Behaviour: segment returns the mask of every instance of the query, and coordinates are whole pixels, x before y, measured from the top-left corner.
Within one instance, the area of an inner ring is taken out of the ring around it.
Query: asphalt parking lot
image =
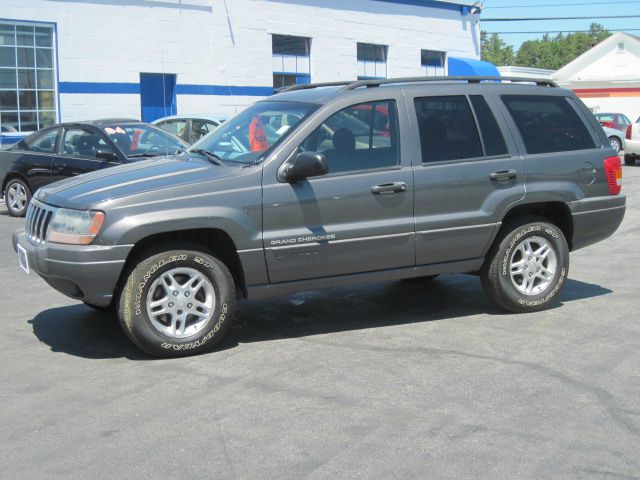
[[[478,278],[459,275],[442,277],[433,282],[389,283],[301,294],[267,301],[240,303],[235,327],[216,352],[197,357],[167,360],[150,359],[132,346],[110,316],[92,310],[55,292],[36,276],[22,274],[10,244],[11,231],[20,228],[23,220],[10,218],[0,204],[0,406],[0,476],[7,479],[192,478],[231,479],[455,478],[486,479],[640,479],[640,336],[638,290],[640,255],[640,167],[624,167],[624,192],[627,196],[627,213],[623,225],[611,239],[572,254],[569,281],[556,309],[527,315],[504,314],[490,305],[483,295]]]

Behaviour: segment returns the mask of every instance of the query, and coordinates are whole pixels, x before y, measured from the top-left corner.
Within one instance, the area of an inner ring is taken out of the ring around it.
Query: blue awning
[[[488,62],[478,60],[469,58],[453,57],[448,57],[448,75],[453,76],[501,76],[495,65]]]

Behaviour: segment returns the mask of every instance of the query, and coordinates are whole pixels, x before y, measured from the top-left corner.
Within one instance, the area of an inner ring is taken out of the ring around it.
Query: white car
[[[618,153],[624,150],[626,153],[625,145],[624,132],[617,129],[606,127],[602,127],[606,134],[610,142],[612,148]]]
[[[624,148],[625,156],[624,161],[625,165],[635,165],[637,158],[640,158],[640,123],[633,123],[627,126],[625,137],[625,150]]]
[[[210,114],[196,114],[192,115],[175,115],[161,118],[150,123],[182,139],[188,143],[193,144],[201,138],[212,131],[218,126],[225,121],[228,117],[224,115]]]

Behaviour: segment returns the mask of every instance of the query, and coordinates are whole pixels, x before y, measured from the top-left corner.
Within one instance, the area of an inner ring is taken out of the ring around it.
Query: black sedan
[[[107,119],[95,121],[64,123],[37,131],[6,150],[0,150],[0,178],[2,182],[2,191],[9,214],[13,216],[23,216],[33,192],[45,185],[65,178],[116,165],[132,162],[148,157],[171,155],[188,147],[184,141],[154,126],[134,120]]]

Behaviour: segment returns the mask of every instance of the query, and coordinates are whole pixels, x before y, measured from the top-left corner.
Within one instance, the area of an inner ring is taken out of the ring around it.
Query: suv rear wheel
[[[491,249],[481,273],[482,285],[489,298],[500,307],[513,312],[527,312],[545,309],[556,299],[564,286],[569,267],[569,253],[567,243],[563,233],[559,228],[541,218],[527,217],[506,227]]]
[[[211,254],[185,246],[185,248],[172,248],[150,256],[139,263],[130,273],[120,296],[118,314],[122,327],[130,339],[143,350],[154,356],[171,357],[195,354],[210,350],[224,335],[229,328],[235,305],[235,287],[231,274],[225,264]]]

